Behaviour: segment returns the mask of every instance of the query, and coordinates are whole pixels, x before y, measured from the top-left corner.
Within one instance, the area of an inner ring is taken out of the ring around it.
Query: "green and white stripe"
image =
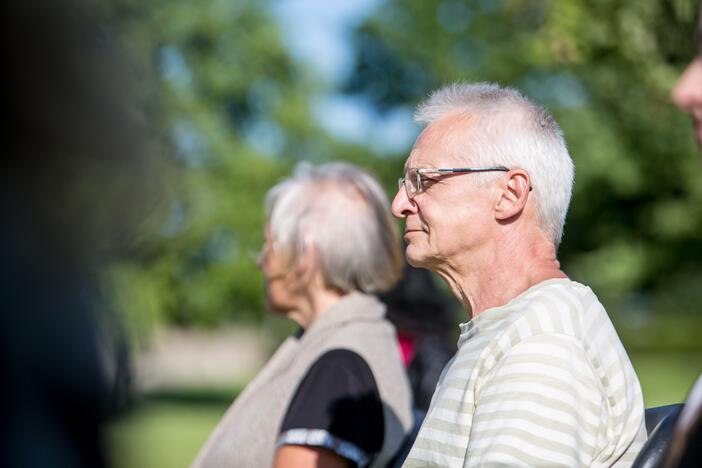
[[[404,467],[523,466],[630,466],[646,439],[643,400],[639,382],[628,357],[604,308],[588,287],[566,279],[552,279],[534,286],[504,306],[487,310],[474,319],[461,325],[458,353],[447,366],[440,380],[427,416],[405,463]]]

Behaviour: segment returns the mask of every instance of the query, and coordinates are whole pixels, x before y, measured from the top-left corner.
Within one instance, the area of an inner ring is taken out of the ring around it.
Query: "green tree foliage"
[[[307,153],[306,148],[317,131],[307,111],[305,97],[308,91],[298,68],[289,58],[274,23],[262,2],[209,0],[201,2],[175,1],[136,2],[118,1],[113,5],[130,47],[139,59],[136,63],[144,76],[143,91],[157,97],[154,123],[175,170],[164,176],[170,189],[160,216],[155,216],[133,259],[114,268],[113,279],[121,309],[144,326],[155,320],[185,325],[192,324],[214,325],[228,319],[259,317],[262,309],[262,279],[255,266],[256,253],[261,244],[264,219],[263,202],[265,191],[290,170],[294,155]]]
[[[493,81],[519,88],[550,110],[563,128],[577,167],[575,193],[559,258],[572,277],[590,285],[602,297],[630,344],[696,347],[702,274],[702,172],[687,119],[669,103],[669,90],[693,51],[694,0],[438,0],[383,1],[353,35],[354,68],[337,90],[365,101],[383,115],[416,104],[431,90],[454,80]],[[170,195],[160,215],[155,215],[132,259],[116,266],[112,276],[121,308],[138,321],[215,325],[227,320],[258,319],[262,316],[262,278],[253,261],[262,242],[264,193],[300,160],[321,161],[343,158],[374,170],[392,194],[406,154],[377,156],[372,142],[353,144],[337,141],[319,128],[309,109],[311,99],[324,85],[289,55],[267,2],[206,0],[200,2],[112,0],[110,4],[124,30],[144,94],[152,104],[151,119],[173,168],[163,175]]]
[[[411,0],[384,3],[355,33],[355,70],[343,87],[346,93],[362,96],[383,111],[417,103],[429,91],[453,80],[492,81],[518,88],[550,110],[562,126],[576,165],[576,186],[560,255],[565,270],[574,278],[588,284],[604,299],[619,328],[633,345],[648,346],[660,339],[675,347],[698,347],[699,313],[702,296],[702,202],[702,175],[688,120],[669,103],[669,91],[684,65],[695,54],[692,34],[697,3],[692,0],[574,0],[560,1],[508,0],[440,1]]]
[[[230,320],[261,320],[263,313],[263,279],[254,262],[263,239],[265,193],[300,160],[317,161],[340,159],[355,161],[382,174],[396,176],[382,161],[372,160],[366,147],[335,142],[319,128],[309,111],[310,97],[319,86],[305,68],[292,60],[272,16],[269,3],[251,0],[190,2],[183,0],[160,0],[149,2],[114,0],[110,3],[133,60],[134,73],[142,78],[142,92],[152,105],[150,118],[163,146],[162,151],[173,164],[170,172],[162,175],[169,190],[163,208],[153,217],[131,259],[113,267],[111,278],[116,300],[137,333],[148,334],[155,323],[214,326]]]

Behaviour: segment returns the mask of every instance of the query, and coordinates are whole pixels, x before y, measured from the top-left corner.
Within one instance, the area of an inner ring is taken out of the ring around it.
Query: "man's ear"
[[[503,221],[519,215],[524,210],[530,194],[531,188],[531,182],[528,173],[522,169],[512,169],[507,174],[507,179],[502,182],[498,199],[495,206],[496,219]]]

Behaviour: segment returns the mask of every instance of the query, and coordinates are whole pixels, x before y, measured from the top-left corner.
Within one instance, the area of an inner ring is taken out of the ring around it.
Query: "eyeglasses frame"
[[[404,186],[407,195],[410,200],[414,198],[418,194],[423,193],[421,182],[422,175],[435,174],[478,173],[487,172],[493,172],[497,171],[504,172],[508,172],[510,169],[503,166],[493,166],[495,167],[481,168],[472,168],[468,167],[458,168],[409,168],[409,170],[416,170],[416,186],[420,188],[412,194],[405,183],[406,181],[406,175],[404,175],[398,179],[398,190]]]

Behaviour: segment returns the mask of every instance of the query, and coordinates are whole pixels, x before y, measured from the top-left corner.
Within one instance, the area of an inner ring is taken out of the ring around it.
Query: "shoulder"
[[[612,381],[624,380],[633,393],[640,392],[639,384],[627,355],[610,319],[601,303],[589,287],[566,279],[547,281],[531,289],[506,307],[509,311],[503,327],[482,351],[481,376],[490,375],[492,370],[499,366],[514,366],[515,372],[529,368],[534,371],[551,367],[558,367],[578,375],[580,379],[588,382],[599,381],[598,387],[608,388]]]
[[[322,354],[312,365],[296,390],[280,429],[277,445],[299,445],[314,446],[328,449],[359,464],[381,450],[384,438],[384,426],[383,407],[373,375],[368,365],[362,357],[353,351],[345,349],[333,349]]]
[[[314,363],[310,367],[305,378],[310,378],[311,375],[317,375],[321,374],[328,375],[342,375],[359,380],[373,379],[373,375],[367,362],[359,354],[352,350],[338,348],[329,350],[320,355]]]
[[[485,376],[496,366],[506,359],[517,362],[536,362],[556,356],[579,360],[589,360],[587,356],[588,343],[586,338],[591,322],[601,321],[602,316],[609,322],[603,308],[589,287],[566,279],[552,279],[534,286],[502,308],[485,321],[485,327],[494,329],[485,346],[480,349],[480,375]]]
[[[317,319],[306,333],[315,338],[304,340],[307,344],[314,347],[314,351],[321,353],[336,348],[350,349],[369,360],[364,351],[373,347],[373,354],[383,355],[382,351],[376,354],[375,350],[380,351],[386,347],[395,345],[395,328],[385,317],[385,306],[374,297],[359,293],[353,293],[344,297],[330,310]]]
[[[583,350],[601,379],[606,379],[604,374],[612,372],[611,364],[618,361],[617,372],[623,372],[629,377],[633,371],[630,362],[609,315],[595,294],[589,287],[567,279],[548,281],[526,294],[520,310],[512,324],[505,332],[514,344],[532,336],[537,341],[569,338]],[[603,363],[609,363],[607,367],[600,368]],[[539,335],[545,335],[541,338],[535,338]]]
[[[318,407],[322,404],[337,405],[339,401],[347,399],[358,399],[372,394],[375,399],[378,394],[378,388],[373,374],[367,362],[357,353],[348,349],[333,349],[325,352],[319,356],[309,368],[301,380],[291,402],[291,407],[312,405]]]
[[[320,362],[320,365],[327,366],[326,361],[339,362],[357,368],[360,361],[366,362],[377,378],[384,381],[388,375],[398,375],[404,372],[395,329],[393,325],[383,317],[375,317],[371,320],[366,320],[359,317],[355,317],[330,330],[326,330],[322,339],[307,344],[315,348],[310,351],[317,354],[315,360]]]
[[[369,366],[362,357],[353,351],[346,349],[333,349],[322,354],[311,366],[296,389],[289,411],[310,414],[323,408],[326,415],[335,414],[342,418],[349,413],[347,409],[369,408],[382,411],[382,406],[378,392],[377,384]]]
[[[512,314],[509,326],[505,327],[505,332],[511,334],[511,342],[517,342],[525,338],[542,334],[565,335],[581,341],[589,332],[594,325],[611,322],[606,312],[599,300],[589,287],[567,279],[553,279],[544,282],[530,289],[510,305]]]

